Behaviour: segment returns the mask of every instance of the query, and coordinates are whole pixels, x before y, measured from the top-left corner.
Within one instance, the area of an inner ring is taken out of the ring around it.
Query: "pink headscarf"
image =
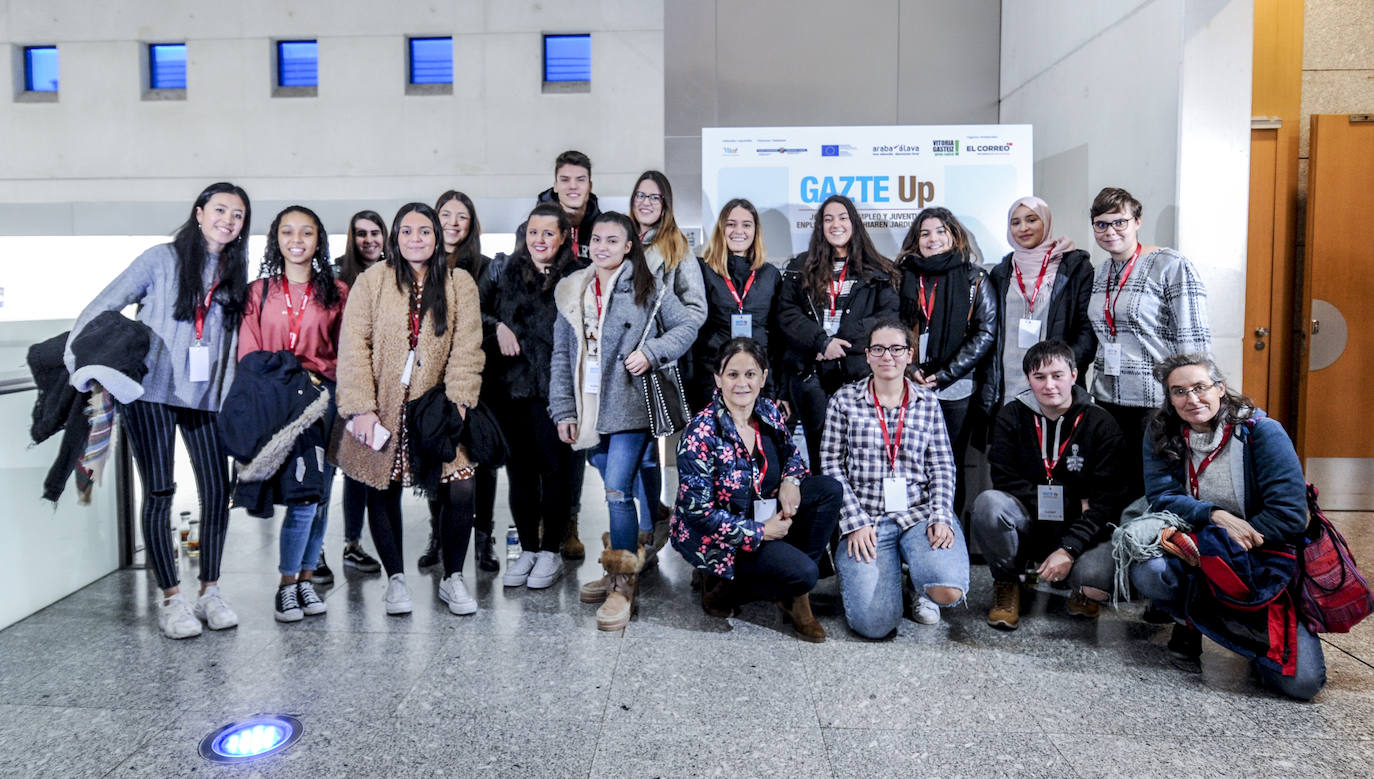
[[[1025,196],[1014,201],[1008,212],[1007,241],[1013,248],[1013,265],[1020,270],[1029,292],[1039,272],[1047,251],[1051,257],[1043,285],[1043,294],[1052,289],[1058,265],[1064,254],[1075,249],[1075,245],[1071,238],[1064,236],[1052,239],[1052,214],[1047,202],[1037,196]],[[1040,244],[1029,249],[1021,247],[1015,238],[1010,227],[1010,218],[1019,206],[1025,206],[1038,216],[1044,227],[1044,238]]]

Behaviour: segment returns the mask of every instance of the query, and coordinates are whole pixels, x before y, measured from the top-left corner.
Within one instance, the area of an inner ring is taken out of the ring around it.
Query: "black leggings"
[[[367,486],[345,475],[343,479],[343,487],[342,504],[344,516],[344,540],[346,545],[356,544],[360,541],[367,501]]]
[[[787,535],[782,539],[763,542],[756,552],[738,552],[734,566],[735,596],[739,602],[762,601],[780,601],[809,593],[816,583],[819,575],[818,564],[838,522],[844,494],[838,481],[828,476],[808,476],[802,480],[800,505]]]
[[[165,590],[179,586],[179,571],[170,536],[170,518],[174,494],[175,432],[179,427],[190,459],[200,501],[200,581],[206,582],[218,581],[229,515],[229,496],[227,459],[216,423],[217,413],[144,401],[135,401],[127,405],[119,404],[144,492],[141,513],[142,530],[148,563],[154,570],[159,587]]]
[[[477,531],[492,535],[494,528],[494,507],[497,489],[497,476],[496,469],[488,468],[479,468],[473,478],[475,482],[475,515],[472,527]],[[437,498],[430,498],[428,502],[432,526],[438,526],[441,510],[441,501]]]
[[[472,529],[475,486],[475,479],[466,479],[439,485],[440,528],[444,577],[461,571]],[[404,572],[402,557],[402,522],[401,501],[402,485],[394,481],[386,490],[367,487],[367,506],[370,530],[378,555],[388,576]]]
[[[570,475],[573,471],[575,458],[571,447],[559,440],[556,427],[549,416],[545,400],[514,399],[503,405],[500,421],[510,449],[510,456],[506,464],[510,507],[522,549],[558,552],[566,533],[572,496]],[[542,539],[540,535],[541,519],[543,527]]]

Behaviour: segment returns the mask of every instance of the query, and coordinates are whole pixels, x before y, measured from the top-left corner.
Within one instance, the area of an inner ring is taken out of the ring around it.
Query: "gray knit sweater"
[[[226,331],[222,307],[217,303],[211,303],[204,325],[203,343],[210,348],[210,380],[203,382],[189,382],[189,350],[195,339],[194,321],[177,321],[173,317],[177,291],[177,258],[171,242],[152,247],[139,256],[90,303],[76,320],[66,346],[64,360],[69,371],[75,370],[71,342],[91,320],[104,311],[120,311],[132,304],[140,304],[136,318],[153,330],[146,362],[148,372],[143,380],[144,394],[140,400],[208,411],[218,411],[223,394],[232,381],[236,363],[237,331]],[[214,280],[218,258],[208,254],[202,276],[203,289],[207,289]]]

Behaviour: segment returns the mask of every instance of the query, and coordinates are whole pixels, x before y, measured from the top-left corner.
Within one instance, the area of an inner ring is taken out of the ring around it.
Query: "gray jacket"
[[[209,349],[209,382],[191,382],[188,377],[190,348],[195,340],[194,322],[174,320],[173,315],[178,289],[177,257],[171,242],[152,247],[139,256],[94,299],[78,317],[70,333],[64,355],[64,361],[69,371],[75,370],[71,342],[91,320],[104,311],[120,311],[132,304],[140,304],[136,318],[151,328],[152,336],[145,362],[148,371],[143,380],[144,393],[139,400],[214,412],[219,410],[223,395],[232,382],[237,361],[237,329],[226,330],[222,306],[212,301],[204,323],[203,342]],[[207,257],[201,281],[206,289],[214,281],[217,265],[216,258]]]
[[[694,330],[698,330],[706,320],[708,314],[705,285],[699,262],[690,254],[671,271],[664,271],[665,264],[662,252],[651,246],[645,252],[647,264],[658,280],[667,285],[671,291],[688,310]]]
[[[588,448],[597,442],[594,434],[648,429],[649,421],[642,393],[622,362],[637,348],[653,306],[652,299],[643,306],[636,306],[633,296],[633,266],[627,266],[616,281],[605,304],[600,351],[601,380],[598,394],[587,396],[580,391],[586,348],[582,325],[582,296],[595,271],[595,265],[573,272],[555,287],[555,301],[559,315],[554,328],[554,342],[551,366],[549,413],[555,423],[576,422],[580,425],[577,448]],[[672,364],[689,350],[696,336],[695,318],[674,294],[663,294],[659,314],[666,331],[655,336],[652,331],[642,350],[654,368]],[[595,399],[595,408],[584,408],[583,398]],[[656,282],[655,295],[663,288]]]

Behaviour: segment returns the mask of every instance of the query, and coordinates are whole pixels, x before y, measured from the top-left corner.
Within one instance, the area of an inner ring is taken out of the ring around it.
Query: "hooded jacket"
[[[824,328],[825,305],[816,303],[805,291],[803,270],[808,254],[804,252],[794,257],[784,272],[778,315],[780,328],[785,337],[782,360],[784,375],[789,378],[804,377],[816,372],[828,396],[843,385],[866,377],[870,371],[864,352],[869,331],[878,320],[899,315],[899,297],[887,274],[875,271],[855,281],[842,309],[839,328],[834,336],[827,335]],[[837,360],[817,361],[815,355],[824,351],[832,337],[847,341],[852,345],[846,349],[845,356]]]
[[[1037,513],[1039,485],[1049,484],[1041,454],[1048,449],[1051,457],[1055,454],[1054,442],[1067,443],[1053,471],[1053,483],[1064,486],[1064,521],[1034,521],[1031,540],[1031,554],[1041,557],[1061,547],[1076,559],[1087,549],[1110,538],[1110,523],[1118,522],[1126,501],[1122,453],[1122,435],[1111,415],[1095,404],[1085,389],[1073,384],[1071,408],[1054,422],[1041,415],[1039,405],[1030,389],[1023,392],[1001,409],[997,416],[988,455],[994,488],[1016,497],[1033,518]],[[1039,419],[1042,433],[1038,433],[1035,420]],[[1082,500],[1089,502],[1085,512]]]
[[[574,241],[576,245],[576,251],[575,258],[580,266],[584,266],[590,262],[590,256],[588,247],[594,221],[600,215],[599,204],[596,194],[589,192],[583,218],[578,224],[572,225]],[[558,197],[551,186],[539,194],[537,200],[541,203],[559,203]]]

